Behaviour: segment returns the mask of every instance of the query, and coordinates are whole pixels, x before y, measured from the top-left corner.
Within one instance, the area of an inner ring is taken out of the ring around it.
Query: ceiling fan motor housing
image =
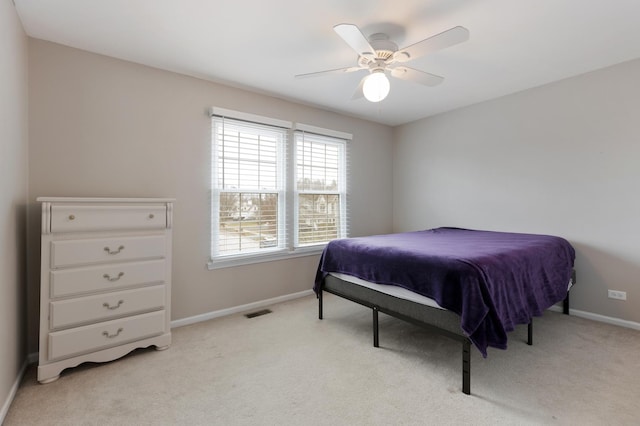
[[[375,49],[375,54],[377,59],[385,60],[392,56],[395,51],[399,50],[397,44],[389,40],[389,36],[383,33],[374,33],[369,38],[370,45]]]
[[[400,57],[395,57],[398,48],[397,44],[390,40],[388,35],[383,33],[375,33],[370,36],[368,40],[370,45],[375,51],[373,56],[369,55],[363,55],[358,57],[358,65],[363,68],[368,68],[372,71],[381,70],[385,70],[388,65],[399,60],[404,61],[408,59],[408,55],[401,55],[405,52],[399,52],[401,53]]]

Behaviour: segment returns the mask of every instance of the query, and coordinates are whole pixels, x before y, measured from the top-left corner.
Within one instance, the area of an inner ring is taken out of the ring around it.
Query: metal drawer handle
[[[104,304],[103,302],[103,307],[104,307],[110,310],[114,310],[120,307],[124,302],[124,300],[119,300],[116,306],[110,306],[110,304],[106,302]]]
[[[155,217],[154,214],[153,215],[152,213],[148,215],[149,220],[150,219],[153,219]]]
[[[75,215],[71,214],[73,215],[69,215],[68,218],[69,220],[73,220],[75,219]]]
[[[114,282],[119,280],[120,278],[124,276],[124,272],[120,272],[116,277],[112,277],[108,274],[104,274],[103,277],[104,278],[111,282]]]
[[[114,334],[110,335],[107,331],[103,331],[102,335],[108,338],[114,338],[118,336],[123,330],[123,328],[118,328],[117,332]]]
[[[122,245],[120,245],[117,250],[113,251],[108,247],[104,247],[104,252],[105,250],[108,254],[113,255],[120,253],[125,247]]]

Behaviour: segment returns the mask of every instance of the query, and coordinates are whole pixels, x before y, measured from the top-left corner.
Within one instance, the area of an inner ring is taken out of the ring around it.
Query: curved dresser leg
[[[58,378],[59,380],[60,375],[56,375],[56,376],[49,378],[41,380],[39,380],[39,383],[42,384],[47,384],[56,381]]]
[[[163,346],[156,346],[155,350],[156,349],[158,351],[163,351],[169,348],[170,345],[167,345]]]

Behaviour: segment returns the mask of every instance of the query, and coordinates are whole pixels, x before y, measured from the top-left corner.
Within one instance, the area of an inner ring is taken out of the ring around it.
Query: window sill
[[[207,265],[208,270],[212,270],[258,263],[274,261],[290,259],[301,257],[320,255],[324,249],[324,245],[320,246],[306,247],[299,248],[294,251],[276,251],[269,253],[265,253],[246,255],[225,257],[214,260],[210,260]]]

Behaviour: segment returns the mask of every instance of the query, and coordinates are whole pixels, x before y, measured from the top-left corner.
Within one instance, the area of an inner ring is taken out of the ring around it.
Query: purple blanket
[[[439,228],[423,231],[336,240],[330,242],[323,252],[316,277],[314,290],[318,293],[322,280],[330,272],[345,273],[374,283],[396,285],[433,299],[442,307],[461,315],[461,328],[486,358],[488,346],[503,349],[507,348],[507,332],[512,331],[517,324],[528,324],[533,316],[540,316],[544,310],[566,298],[575,258],[575,249],[564,239],[556,236],[470,230],[455,228]]]

